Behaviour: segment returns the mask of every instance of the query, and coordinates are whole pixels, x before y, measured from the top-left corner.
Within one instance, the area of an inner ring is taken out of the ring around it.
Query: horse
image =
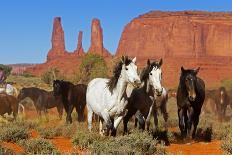
[[[99,133],[102,135],[105,134],[108,135],[111,130],[111,136],[116,136],[116,131],[118,126],[122,120],[126,112],[126,106],[128,102],[127,100],[128,98],[126,93],[126,89],[129,82],[134,87],[140,86],[141,82],[137,72],[136,57],[132,60],[126,56],[122,56],[120,61],[118,62],[114,68],[113,75],[110,79],[102,78],[96,78],[90,81],[87,87],[87,91],[86,95],[88,114],[88,128],[90,132],[92,128],[92,117],[94,113],[100,117]],[[106,132],[104,133],[105,129],[103,131],[103,120],[106,124]]]
[[[7,113],[8,113],[9,116],[13,111],[13,114],[15,120],[18,114],[18,102],[17,98],[11,95],[9,95],[5,93],[0,93],[0,115],[4,117],[4,114]]]
[[[128,111],[123,120],[124,128],[124,134],[128,132],[127,125],[128,122],[131,117],[136,114],[135,125],[136,127],[137,125],[137,119],[139,122],[140,128],[145,129],[145,121],[146,119],[147,129],[149,131],[151,113],[153,113],[154,117],[154,121],[156,128],[158,125],[158,121],[157,114],[158,116],[157,110],[160,109],[160,110],[163,115],[165,122],[167,122],[168,116],[166,107],[167,99],[168,101],[167,93],[164,87],[161,86],[162,74],[161,65],[162,67],[162,59],[158,62],[159,61],[155,61],[151,63],[149,59],[148,58],[147,65],[143,70],[140,76],[140,80],[142,81],[142,85],[140,88],[136,88],[132,91],[127,107]]]
[[[41,117],[41,112],[43,112],[46,116],[47,112],[47,108],[48,109],[56,107],[59,114],[59,118],[61,119],[63,114],[63,104],[61,103],[62,101],[60,97],[54,97],[52,90],[51,92],[38,88],[34,87],[30,87],[28,88],[22,88],[19,93],[18,98],[20,102],[25,99],[28,98],[30,98],[33,102],[37,112]]]
[[[181,68],[181,72],[178,89],[177,92],[177,104],[178,110],[179,126],[181,133],[182,137],[190,136],[191,133],[192,135],[192,139],[196,138],[195,137],[197,127],[199,122],[199,118],[201,111],[202,106],[204,102],[205,96],[205,86],[204,82],[201,78],[197,77],[197,73],[199,72],[200,68],[200,67],[194,70],[195,69],[187,69],[185,70],[182,66]],[[192,127],[193,124],[193,129]]]
[[[209,90],[206,91],[206,95],[204,108],[204,112],[207,112],[207,103],[210,103],[210,106],[212,110],[212,112],[216,113],[218,115],[218,119],[221,120],[225,119],[226,117],[226,111],[227,107],[230,103],[230,98],[228,93],[225,87],[219,87],[219,89]],[[209,102],[209,100],[211,100],[214,102]]]
[[[54,80],[53,82],[53,86],[54,96],[61,96],[63,105],[65,110],[67,114],[66,121],[66,123],[72,123],[72,119],[71,115],[74,108],[75,106],[76,111],[78,114],[78,121],[80,122],[84,121],[84,111],[86,103],[86,94],[87,86],[83,84],[79,84],[75,85],[70,82],[61,80]]]
[[[171,98],[176,98],[177,93],[175,89],[168,89],[167,94],[168,92],[168,96],[169,100]]]
[[[18,92],[17,88],[16,88],[12,85],[8,83],[6,84],[1,84],[4,86],[0,88],[0,93],[5,93],[9,95],[11,95],[17,98],[18,94]],[[18,107],[19,109],[18,108],[18,113],[21,112],[24,114],[25,110],[24,106],[23,105],[19,103]]]

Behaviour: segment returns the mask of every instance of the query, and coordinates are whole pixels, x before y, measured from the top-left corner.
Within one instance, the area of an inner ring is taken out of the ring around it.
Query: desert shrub
[[[94,141],[101,141],[102,138],[105,138],[97,134],[94,134],[94,133],[83,130],[78,130],[75,135],[73,139],[72,137],[72,143],[77,146],[81,149],[89,148],[90,146],[91,145],[92,145]]]
[[[0,145],[0,154],[3,155],[13,155],[13,150],[6,148]]]
[[[103,137],[98,134],[90,133],[86,131],[79,131],[73,139],[72,141],[74,145],[76,145],[82,149],[86,149],[85,148],[95,154],[151,154],[155,153],[160,154],[165,154],[166,152],[164,148],[160,148],[156,146],[157,142],[155,139],[154,141],[151,135],[150,135],[146,132],[133,131],[132,134],[131,134],[124,136],[118,136],[114,138],[112,137]]]
[[[35,76],[28,72],[24,72],[20,75],[27,78],[31,77],[35,77]]]
[[[232,155],[232,133],[230,133],[230,134],[226,136],[222,142],[221,147],[223,150],[223,152],[224,150],[226,154],[228,154]]]
[[[79,67],[78,73],[76,75],[75,81],[82,81],[82,83],[87,83],[91,80],[95,78],[100,78],[107,77],[107,66],[105,61],[103,57],[99,55],[89,53],[83,57],[81,63]]]
[[[74,135],[77,128],[75,124],[73,123],[74,124],[64,125],[60,125],[56,127],[43,128],[41,127],[37,129],[39,133],[42,138],[51,138],[59,136],[67,137],[69,138],[73,136]]]
[[[61,133],[62,131],[58,128],[38,128],[39,135],[43,138],[52,138],[58,136],[59,136],[63,133]]]
[[[5,65],[1,64],[0,65],[0,70],[4,70],[3,71],[6,77],[9,76],[12,70],[12,67],[10,66]]]
[[[18,143],[26,150],[24,151],[28,154],[56,154],[54,155],[60,154],[58,150],[56,148],[50,141],[42,138],[35,138],[37,139],[22,140]]]
[[[49,85],[51,85],[53,82],[53,80],[59,78],[59,70],[56,68],[50,68],[42,74],[41,78],[43,82]]]
[[[28,136],[28,132],[27,128],[23,127],[20,127],[16,125],[6,125],[6,126],[1,128],[0,133],[0,139],[1,141],[5,141],[10,142],[8,141],[15,142],[19,140],[26,139],[27,139],[29,135]]]

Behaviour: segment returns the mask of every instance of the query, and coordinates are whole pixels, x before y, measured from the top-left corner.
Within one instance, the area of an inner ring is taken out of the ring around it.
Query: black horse
[[[66,121],[66,123],[72,123],[72,119],[71,115],[74,108],[75,107],[78,114],[78,120],[79,122],[84,121],[84,111],[86,104],[86,96],[87,86],[83,84],[81,84],[75,85],[70,82],[61,80],[54,80],[53,82],[53,86],[54,96],[59,96],[61,95],[64,107],[67,114]]]
[[[201,111],[202,106],[204,102],[205,96],[205,85],[203,80],[198,77],[197,76],[197,72],[198,74],[200,68],[193,70],[189,69],[185,70],[182,66],[181,68],[181,74],[178,88],[177,93],[177,103],[178,111],[179,123],[179,127],[181,131],[182,136],[184,137],[188,135],[192,134],[192,138],[194,139],[198,123],[199,123],[199,118]],[[193,124],[193,129],[192,127]]]
[[[139,123],[139,128],[143,129],[144,131],[145,127],[145,122],[147,125],[147,130],[149,130],[150,122],[150,115],[153,114],[154,118],[154,123],[157,128],[158,124],[158,117],[157,119],[158,114],[158,110],[160,110],[162,114],[165,121],[166,122],[167,122],[168,116],[166,105],[168,99],[166,91],[164,93],[164,87],[162,92],[156,97],[160,99],[155,101],[154,98],[155,92],[153,87],[149,84],[148,85],[149,75],[150,73],[154,67],[160,68],[162,64],[162,59],[160,62],[156,62],[150,63],[150,60],[147,60],[147,65],[143,70],[140,77],[141,81],[144,82],[143,86],[139,88],[135,88],[132,92],[130,97],[128,101],[127,109],[128,111],[123,120],[124,128],[124,134],[128,132],[127,125],[128,122],[130,118],[134,115],[135,115],[135,128],[137,125],[137,120]]]
[[[44,112],[45,115],[47,113],[47,109],[50,109],[56,107],[59,114],[59,118],[61,119],[63,114],[63,106],[61,98],[59,96],[55,97],[53,96],[53,92],[49,92],[45,90],[38,88],[34,87],[31,87],[27,88],[22,88],[18,96],[19,101],[21,101],[28,97],[29,98],[33,101],[35,107],[38,114],[41,115],[41,112]]]

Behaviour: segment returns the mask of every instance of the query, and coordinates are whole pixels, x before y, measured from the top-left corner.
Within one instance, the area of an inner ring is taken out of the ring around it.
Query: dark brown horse
[[[182,136],[184,137],[188,135],[192,134],[192,138],[195,138],[196,129],[199,122],[199,118],[201,111],[202,106],[204,102],[205,96],[205,85],[203,80],[198,77],[197,76],[197,72],[198,74],[200,68],[193,70],[189,69],[185,70],[182,66],[181,68],[181,74],[178,88],[177,93],[177,103],[178,111],[179,123],[179,127],[181,131]]]
[[[70,82],[61,80],[54,80],[53,82],[53,86],[54,96],[61,96],[65,110],[67,114],[66,121],[66,123],[72,123],[72,119],[71,115],[74,108],[75,106],[76,111],[78,114],[78,121],[84,121],[84,111],[86,104],[86,94],[87,86],[83,84],[79,84],[75,85]]]
[[[230,103],[230,97],[225,87],[220,87],[219,89],[209,90],[206,91],[206,97],[205,102],[206,104],[204,106],[204,111],[207,112],[207,108],[209,108],[205,106],[210,106],[213,111],[211,112],[215,112],[218,116],[218,118],[220,121],[225,119],[226,117],[226,111],[227,107]],[[214,102],[209,102],[210,100]],[[207,105],[208,104],[210,105]]]
[[[0,93],[0,115],[3,116],[4,116],[5,113],[9,113],[7,114],[9,115],[13,112],[14,119],[16,119],[18,112],[18,102],[17,98],[11,95],[8,95],[4,93]]]
[[[143,83],[143,86],[139,88],[135,88],[132,92],[127,106],[128,111],[126,115],[123,120],[124,128],[124,133],[128,133],[127,124],[128,122],[131,117],[136,114],[136,118],[137,118],[139,122],[140,128],[145,129],[145,121],[147,124],[147,128],[149,131],[150,121],[150,117],[152,113],[154,116],[154,121],[156,128],[158,125],[158,119],[157,117],[159,108],[163,116],[166,123],[168,116],[166,108],[167,99],[168,101],[166,90],[162,87],[161,86],[162,91],[157,93],[156,89],[152,83],[150,78],[154,75],[151,75],[159,68],[161,72],[162,59],[160,62],[156,62],[150,63],[150,60],[148,60],[147,65],[142,72],[140,78]],[[159,99],[155,101],[154,96],[158,96]],[[135,121],[135,127],[137,123]],[[159,80],[161,81],[161,76]]]
[[[56,107],[59,114],[59,118],[61,119],[63,114],[63,106],[62,102],[61,97],[57,96],[58,97],[54,97],[53,92],[48,92],[42,89],[33,87],[29,87],[31,88],[22,88],[18,96],[19,101],[21,101],[28,97],[29,98],[33,101],[35,107],[38,114],[41,115],[41,112],[47,113],[47,109],[50,109]]]

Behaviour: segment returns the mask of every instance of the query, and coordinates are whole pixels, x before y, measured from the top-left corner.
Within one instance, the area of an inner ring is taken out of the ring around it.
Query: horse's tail
[[[20,102],[18,108],[18,113],[19,113],[23,112],[21,113],[25,114],[25,108]]]

